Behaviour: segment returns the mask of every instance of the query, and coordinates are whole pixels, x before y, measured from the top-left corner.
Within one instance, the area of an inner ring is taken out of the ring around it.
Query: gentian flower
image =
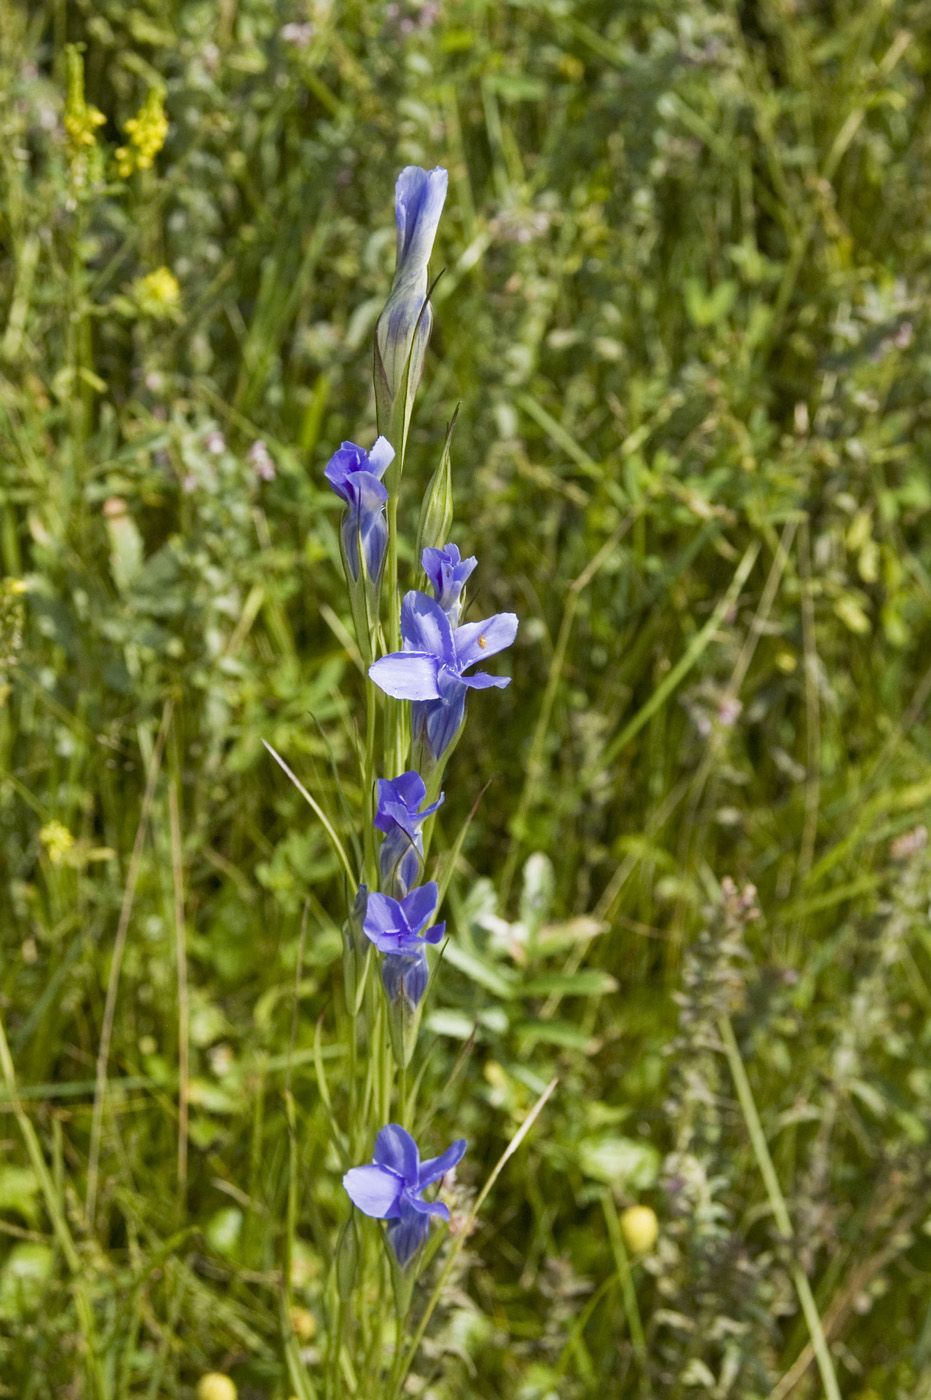
[[[445,921],[427,928],[427,924],[434,914],[438,903],[438,886],[432,881],[414,889],[400,901],[378,892],[369,893],[362,931],[379,951],[387,955],[422,955],[425,944],[438,944],[445,931]]]
[[[458,624],[461,607],[460,594],[465,583],[477,565],[477,559],[473,556],[462,561],[458,547],[454,544],[448,544],[443,548],[424,548],[422,558],[422,567],[433,588],[435,599],[454,627]]]
[[[440,167],[428,172],[416,166],[407,166],[400,173],[396,186],[397,262],[391,293],[377,324],[375,338],[375,381],[380,423],[389,421],[392,407],[406,386],[408,402],[419,381],[432,324],[432,309],[427,301],[429,260],[446,196],[448,181],[447,171]]]
[[[401,612],[402,651],[384,656],[368,667],[371,679],[390,696],[414,701],[413,732],[415,746],[425,744],[429,757],[437,762],[449,746],[463,721],[466,689],[503,688],[509,684],[509,678],[492,676],[483,672],[465,676],[465,669],[512,644],[519,622],[513,613],[501,613],[479,622],[465,624],[454,628],[438,602],[417,591],[406,593]]]
[[[421,952],[412,956],[390,954],[385,956],[382,969],[382,978],[389,1001],[389,1009],[393,1010],[400,1005],[400,1011],[415,1012],[427,988],[429,981],[429,968],[425,953]],[[402,1015],[401,1026],[402,1038],[404,1029],[404,1019]],[[403,1038],[399,1043],[404,1046]],[[416,1025],[413,1032],[416,1037]]]
[[[324,473],[332,488],[347,504],[341,527],[341,539],[347,571],[353,582],[358,582],[360,575],[360,550],[368,578],[377,585],[380,579],[389,532],[384,510],[389,494],[380,479],[394,458],[394,450],[384,436],[378,438],[369,454],[352,442],[343,442],[328,464]]]
[[[463,1139],[457,1140],[440,1156],[421,1163],[416,1143],[402,1126],[388,1123],[377,1135],[372,1164],[349,1169],[343,1177],[343,1185],[354,1204],[367,1216],[388,1221],[388,1238],[400,1265],[405,1268],[429,1236],[430,1217],[435,1215],[449,1221],[449,1210],[441,1201],[424,1201],[423,1191],[455,1167],[463,1156],[468,1142]]]
[[[426,785],[418,773],[410,770],[393,780],[379,779],[377,783],[377,807],[374,823],[376,829],[386,834],[379,853],[382,882],[385,889],[403,898],[418,878],[424,854],[423,839],[420,829],[423,822],[436,811],[443,800],[443,793],[436,802],[422,810],[418,810],[426,795]]]

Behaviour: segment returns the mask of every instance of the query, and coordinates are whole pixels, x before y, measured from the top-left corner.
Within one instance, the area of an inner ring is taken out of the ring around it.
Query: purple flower
[[[393,780],[379,779],[377,785],[377,809],[373,825],[386,835],[380,850],[380,867],[383,886],[396,894],[405,895],[418,878],[423,858],[423,839],[420,829],[423,822],[436,811],[443,800],[443,794],[429,807],[419,810],[426,795],[426,785],[418,773],[410,770]]]
[[[348,573],[355,583],[360,575],[360,548],[364,561],[367,575],[374,582],[379,581],[387,543],[387,524],[384,507],[389,494],[380,479],[395,456],[394,450],[384,437],[379,437],[368,455],[362,448],[351,442],[344,442],[328,463],[324,474],[335,492],[346,502],[348,508],[344,515],[341,530],[342,545]]]
[[[446,169],[438,167],[429,172],[415,166],[407,166],[400,173],[396,186],[397,259],[392,291],[376,326],[376,394],[381,389],[386,393],[389,404],[397,400],[407,380],[408,393],[412,392],[419,380],[432,324],[432,310],[427,302],[429,261],[447,192],[448,176]]]
[[[426,943],[437,944],[445,933],[445,922],[426,927],[436,910],[438,899],[438,886],[433,881],[414,889],[400,901],[378,892],[369,893],[363,927],[364,933],[380,952],[389,955],[421,955]]]
[[[413,590],[403,600],[401,615],[403,651],[382,657],[371,665],[368,672],[373,681],[390,696],[414,701],[413,732],[415,746],[425,744],[434,762],[442,757],[458,731],[463,719],[466,688],[507,687],[510,678],[492,676],[483,672],[465,676],[465,669],[511,645],[517,632],[518,620],[514,614],[505,613],[454,628],[437,601]]]
[[[389,1002],[393,1007],[402,997],[411,1011],[415,1010],[426,991],[429,981],[429,969],[425,952],[410,956],[389,954],[383,959],[382,978]]]
[[[442,1202],[423,1200],[424,1188],[438,1181],[458,1164],[464,1154],[467,1144],[465,1139],[457,1140],[440,1156],[421,1163],[417,1144],[401,1125],[389,1124],[377,1134],[372,1164],[349,1169],[343,1177],[343,1185],[353,1203],[367,1216],[388,1221],[388,1238],[400,1265],[405,1267],[429,1236],[430,1217],[435,1215],[449,1221],[449,1210]]]
[[[444,549],[424,548],[422,558],[422,566],[433,589],[435,599],[454,627],[458,623],[461,607],[460,594],[465,583],[477,565],[477,559],[473,556],[462,561],[458,547],[454,544],[447,544]]]

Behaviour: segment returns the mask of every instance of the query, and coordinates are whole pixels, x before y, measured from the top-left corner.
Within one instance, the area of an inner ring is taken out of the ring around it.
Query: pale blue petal
[[[438,1180],[458,1164],[465,1152],[467,1145],[467,1140],[461,1139],[455,1142],[442,1154],[435,1158],[424,1161],[420,1167],[418,1184],[419,1190]]]
[[[471,675],[463,675],[460,679],[463,686],[478,690],[494,687],[502,689],[507,687],[510,682],[510,677],[498,677],[482,672],[478,672]]]
[[[354,1204],[368,1216],[378,1219],[394,1219],[400,1214],[399,1203],[405,1183],[399,1175],[381,1166],[372,1164],[351,1169],[343,1176],[343,1185]]]
[[[379,436],[368,455],[368,468],[371,473],[378,478],[382,476],[395,457],[395,450],[384,436]]]
[[[424,1216],[436,1216],[449,1221],[449,1209],[444,1203],[437,1201],[425,1201],[419,1195],[405,1190],[401,1208],[402,1217],[408,1204],[415,1211]]]
[[[437,665],[436,658],[429,654],[410,651],[390,654],[374,662],[369,669],[369,676],[383,691],[397,699],[424,701],[438,698],[436,675]]]
[[[518,627],[518,617],[512,613],[501,613],[480,622],[465,624],[455,630],[454,640],[458,669],[461,670],[506,648],[514,641]]]

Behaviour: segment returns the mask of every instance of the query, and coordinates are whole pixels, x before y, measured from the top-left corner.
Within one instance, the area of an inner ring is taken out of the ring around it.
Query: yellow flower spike
[[[168,123],[164,109],[164,94],[160,89],[152,88],[136,115],[124,122],[124,129],[129,143],[118,148],[115,154],[119,173],[122,178],[127,178],[134,169],[145,170],[152,167],[155,157],[164,145],[168,130]]]
[[[72,172],[77,180],[83,181],[87,172],[87,152],[96,146],[96,131],[106,120],[104,114],[94,106],[87,103],[85,96],[83,60],[79,46],[69,44],[66,51],[68,84],[64,120],[64,126],[67,134]]]
[[[623,1211],[620,1217],[620,1226],[625,1245],[630,1253],[636,1256],[643,1256],[652,1249],[658,1237],[659,1229],[657,1216],[650,1206],[638,1205],[630,1207]]]
[[[227,1376],[221,1373],[208,1373],[202,1376],[198,1384],[196,1394],[197,1400],[237,1400],[238,1391],[234,1382]]]

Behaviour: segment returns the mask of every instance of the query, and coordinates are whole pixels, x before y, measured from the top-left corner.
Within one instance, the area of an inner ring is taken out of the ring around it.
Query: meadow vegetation
[[[448,167],[449,193],[433,257],[435,324],[405,466],[405,553],[452,414],[456,540],[478,558],[476,614],[518,613],[509,689],[475,707],[448,769],[434,844],[441,862],[483,792],[450,873],[443,975],[422,1030],[431,1141],[470,1140],[456,1185],[459,1219],[550,1080],[559,1085],[486,1201],[427,1329],[408,1392],[426,1397],[927,1400],[931,1393],[931,847],[931,329],[931,13],[923,0],[398,0],[0,0],[0,849],[4,866],[0,1014],[0,1398],[190,1400],[205,1372],[233,1377],[241,1400],[288,1400],[295,1348],[314,1377],[331,1249],[348,1210],[330,1132],[342,1065],[332,1026],[348,888],[321,825],[262,745],[282,754],[354,851],[355,735],[363,694],[339,559],[339,504],[322,472],[341,440],[375,441],[371,338],[394,271],[393,183],[404,164]]]

